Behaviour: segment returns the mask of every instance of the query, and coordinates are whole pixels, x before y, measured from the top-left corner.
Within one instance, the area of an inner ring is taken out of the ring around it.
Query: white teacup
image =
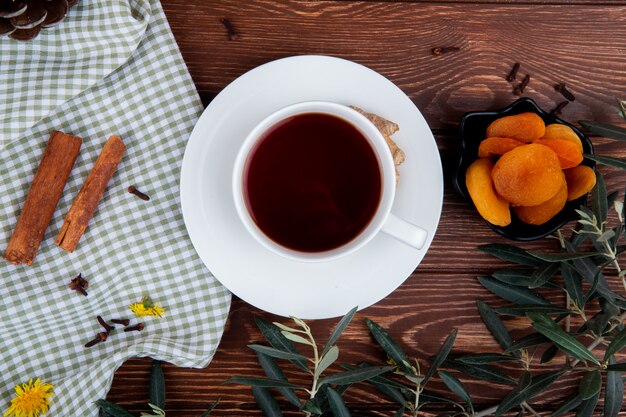
[[[391,210],[395,196],[396,186],[395,166],[388,145],[379,130],[365,117],[353,109],[337,103],[320,101],[310,101],[290,105],[279,110],[266,117],[249,133],[236,156],[233,173],[232,186],[235,207],[240,218],[247,231],[262,245],[277,254],[296,261],[327,261],[351,254],[364,246],[380,232],[384,233],[419,250],[424,245],[427,235],[425,230],[392,214]],[[306,252],[294,250],[281,245],[271,239],[258,227],[250,213],[245,202],[244,173],[248,159],[257,142],[276,124],[290,117],[308,113],[317,113],[328,114],[344,120],[360,131],[371,147],[377,157],[381,171],[381,197],[377,210],[366,227],[354,239],[339,247],[321,252]]]

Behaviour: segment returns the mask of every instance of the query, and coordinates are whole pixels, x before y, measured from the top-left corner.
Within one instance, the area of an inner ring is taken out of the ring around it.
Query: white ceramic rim
[[[261,121],[248,135],[244,141],[236,157],[232,177],[232,190],[235,206],[239,217],[249,233],[261,244],[274,252],[291,260],[307,262],[320,262],[332,260],[352,253],[361,248],[371,240],[381,229],[388,217],[392,207],[395,194],[395,167],[391,153],[381,133],[366,117],[354,110],[341,104],[324,101],[308,101],[287,106],[274,112]],[[301,252],[284,247],[271,239],[259,228],[250,214],[245,201],[243,189],[243,176],[250,153],[265,133],[277,124],[290,117],[308,113],[320,113],[335,116],[349,123],[361,132],[375,152],[381,173],[381,197],[375,214],[365,228],[354,239],[339,247],[330,250],[318,252]]]
[[[423,116],[409,97],[390,81],[370,68],[342,58],[316,55],[303,55],[283,58],[259,66],[240,76],[220,92],[200,117],[189,139],[182,163],[180,188],[182,212],[189,236],[200,258],[215,277],[239,298],[257,308],[282,316],[296,316],[303,319],[319,319],[341,316],[356,305],[361,310],[379,301],[392,292],[410,276],[424,257],[435,236],[441,213],[443,194],[443,176],[439,152],[431,131]],[[406,220],[422,226],[429,234],[422,249],[413,248],[381,232],[361,249],[347,256],[328,262],[296,262],[277,255],[259,244],[246,230],[239,219],[232,201],[231,176],[236,154],[246,136],[258,122],[274,111],[293,103],[314,100],[330,101],[347,105],[354,105],[398,123],[401,130],[392,137],[406,153],[406,161],[400,167],[400,181],[394,200],[393,213]]]

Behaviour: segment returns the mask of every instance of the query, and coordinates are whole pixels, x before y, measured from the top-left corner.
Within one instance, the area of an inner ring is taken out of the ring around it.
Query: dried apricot
[[[588,166],[581,165],[564,171],[568,189],[568,195],[567,200],[570,201],[574,200],[586,194],[593,189],[596,183],[596,176],[594,170]]]
[[[473,162],[466,171],[466,185],[471,198],[479,213],[482,217],[490,223],[500,226],[508,226],[511,222],[511,215],[508,202],[499,197],[494,189],[491,173],[495,163],[488,159],[481,158]]]
[[[498,155],[501,155],[523,144],[519,141],[514,139],[502,137],[489,137],[481,142],[478,149],[478,158],[491,158]]]
[[[542,139],[561,139],[569,141],[576,144],[582,154],[583,148],[582,143],[580,138],[569,126],[562,124],[555,123],[546,126],[545,134]]]
[[[552,149],[557,155],[562,169],[568,169],[577,166],[582,162],[583,158],[582,150],[574,143],[570,141],[562,139],[543,139],[535,143],[544,145]]]
[[[538,140],[544,136],[546,127],[544,121],[535,113],[528,112],[515,115],[503,117],[495,120],[488,126],[486,132],[488,137],[503,137],[512,138],[524,142],[530,142]]]
[[[540,225],[545,223],[551,219],[565,207],[568,195],[568,191],[566,183],[564,179],[562,185],[556,195],[540,205],[532,206],[519,206],[514,208],[514,211],[517,217],[524,223],[535,225]]]
[[[540,144],[528,144],[517,147],[501,156],[491,172],[496,192],[503,198],[513,205],[526,206],[536,206],[546,201],[554,196],[562,186],[563,176],[558,157],[552,149]]]

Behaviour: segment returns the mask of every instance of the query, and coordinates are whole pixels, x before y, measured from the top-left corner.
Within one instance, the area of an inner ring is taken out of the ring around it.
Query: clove
[[[97,320],[99,323],[105,330],[107,334],[111,332],[111,331],[115,329],[115,327],[110,325],[99,315],[97,316]]]
[[[94,339],[88,342],[84,345],[87,349],[97,344],[106,340],[107,340],[108,336],[106,332],[99,332]]]
[[[71,280],[70,285],[69,283],[69,288],[75,291],[76,291],[84,296],[88,296],[88,294],[85,289],[88,287],[88,281],[83,278],[82,277],[82,273],[79,273],[79,275]]]
[[[145,327],[143,323],[139,323],[133,326],[125,327],[124,330],[125,332],[136,331],[142,331],[144,328]]]
[[[109,320],[113,323],[118,324],[125,326],[127,326],[130,324],[130,320],[128,319],[113,319]]]
[[[519,96],[520,95],[524,92],[524,90],[528,84],[530,80],[530,76],[528,73],[520,83],[519,85],[514,88],[514,94]]]
[[[561,115],[563,108],[569,104],[569,101],[565,100],[567,101],[563,101],[556,106],[555,108],[550,111],[550,114],[556,117],[558,117]]]
[[[506,80],[509,82],[516,80],[517,74],[520,68],[520,63],[518,62],[516,62],[513,66],[509,74],[507,75]]]
[[[569,91],[564,83],[560,83],[555,85],[555,89],[556,91],[561,93],[563,96],[565,98],[569,101],[575,101],[575,96]]]
[[[449,47],[436,47],[431,50],[432,54],[436,56],[439,56],[446,53],[459,51],[461,49],[458,47],[451,46]]]
[[[221,22],[227,30],[228,37],[230,41],[236,41],[239,37],[239,36],[234,27],[229,19],[225,18],[221,19]]]
[[[132,185],[128,187],[128,192],[132,194],[145,201],[149,201],[150,199],[150,197],[144,193],[140,191],[133,185]]]

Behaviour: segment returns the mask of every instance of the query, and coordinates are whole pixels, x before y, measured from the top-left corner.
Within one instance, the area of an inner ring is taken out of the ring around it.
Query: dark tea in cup
[[[360,130],[349,122],[332,114],[320,113],[303,113],[290,116],[273,125],[260,136],[248,154],[243,171],[243,190],[245,205],[252,219],[260,230],[275,243],[292,250],[302,252],[324,252],[343,246],[359,235],[369,224],[379,208],[383,188],[381,166],[376,152],[368,140]]]

